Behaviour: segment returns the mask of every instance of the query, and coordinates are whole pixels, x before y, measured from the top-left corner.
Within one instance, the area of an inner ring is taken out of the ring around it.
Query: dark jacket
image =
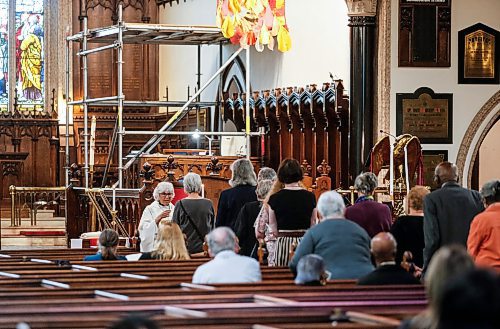
[[[452,182],[447,182],[439,189],[425,196],[424,201],[424,225],[423,223],[425,245],[424,252],[424,271],[425,271],[435,251],[444,245],[459,244],[466,247],[470,225],[473,219],[476,215],[484,210],[484,206],[479,192],[461,187],[458,183]]]
[[[420,284],[420,281],[418,280],[398,265],[381,265],[372,272],[358,280],[358,285],[371,285],[412,284]]]
[[[235,221],[236,223],[237,216],[243,205],[249,202],[257,201],[255,190],[255,186],[245,185],[240,185],[226,190],[222,191],[219,198],[216,221],[215,226],[218,227],[225,226],[230,227],[234,232],[236,229]]]
[[[400,264],[402,260],[405,251],[410,251],[413,256],[413,263],[422,269],[423,263],[424,235],[423,232],[423,216],[404,215],[406,216],[400,216],[394,223],[391,229],[391,232],[396,240],[397,244],[396,264]]]
[[[240,250],[239,255],[251,256],[252,252],[257,242],[255,234],[254,224],[262,206],[262,201],[254,201],[245,204],[241,209],[237,217],[237,220],[235,224],[236,228],[235,232],[239,240]]]

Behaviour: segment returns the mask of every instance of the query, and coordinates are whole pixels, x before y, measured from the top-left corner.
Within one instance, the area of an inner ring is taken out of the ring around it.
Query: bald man
[[[397,248],[397,244],[395,239],[391,233],[381,232],[371,239],[371,252],[376,263],[377,267],[374,271],[363,277],[358,280],[358,285],[378,285],[401,284],[420,284],[420,282],[413,276],[407,272],[398,264],[396,264],[395,259]]]
[[[434,179],[439,188],[426,196],[424,199],[424,225],[423,223],[425,245],[424,250],[424,262],[423,271],[425,272],[434,253],[441,247],[445,245],[458,244],[466,247],[470,225],[474,217],[485,209],[484,207],[481,196],[478,192],[461,187],[458,183],[458,171],[456,165],[446,161],[439,163],[435,169],[435,174]]]

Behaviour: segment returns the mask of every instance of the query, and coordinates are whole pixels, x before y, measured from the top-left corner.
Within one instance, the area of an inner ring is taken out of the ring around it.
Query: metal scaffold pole
[[[88,105],[86,101],[88,97],[88,69],[87,56],[82,56],[83,82],[83,99],[84,121],[84,176],[85,188],[89,187],[89,142],[88,135],[89,137],[88,126]],[[88,22],[88,18],[85,16],[83,19],[84,29],[83,33],[82,52],[87,50]]]
[[[214,74],[186,103],[183,107],[179,110],[169,119],[165,125],[160,128],[158,132],[162,132],[168,130],[177,123],[181,119],[183,114],[189,110],[189,106],[199,95],[203,91],[209,86],[212,81],[221,74],[224,70],[239,54],[244,48],[239,48]],[[144,153],[148,153],[156,147],[161,141],[164,137],[164,135],[159,135],[159,134],[152,137],[137,153],[134,157],[133,157],[125,164],[124,169],[128,168],[132,165],[139,155]]]
[[[250,143],[250,94],[251,96],[250,89],[250,47],[248,47],[246,51],[246,75],[245,79],[246,87],[246,105],[245,109],[246,111],[245,119],[246,117],[245,123],[246,145],[246,156],[248,160],[250,157],[250,150],[251,152]]]
[[[117,88],[118,96],[118,179],[119,183],[117,187],[122,188],[123,186],[123,122],[123,107],[124,103],[123,84],[123,8],[121,3],[119,7],[118,36],[117,58],[118,74],[118,84]]]
[[[66,61],[66,80],[65,85],[66,103],[66,107],[65,120],[66,118],[65,127],[66,127],[65,132],[65,186],[68,187],[69,185],[69,176],[70,156],[69,151],[70,153],[69,142],[69,121],[70,117],[69,108],[70,108],[69,101],[69,95],[70,89],[69,91],[70,69],[69,59],[70,47],[70,42],[66,40],[66,47],[65,51]]]

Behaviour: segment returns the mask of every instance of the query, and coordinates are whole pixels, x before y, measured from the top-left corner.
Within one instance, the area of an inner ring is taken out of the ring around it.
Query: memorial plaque
[[[435,94],[430,88],[420,88],[412,94],[397,94],[397,134],[409,134],[417,136],[423,144],[428,143],[452,143],[452,94]]]
[[[399,0],[398,39],[398,65],[401,67],[449,67],[451,64],[450,60],[451,50],[451,0]]]
[[[459,83],[480,84],[492,84],[499,83],[499,71],[498,67],[499,59],[499,49],[498,42],[500,33],[497,31],[482,24],[475,24],[475,25],[461,31],[459,31]]]
[[[424,186],[430,186],[432,190],[436,189],[438,187],[434,180],[434,172],[437,165],[443,161],[448,161],[448,150],[430,150],[428,151],[423,151],[424,179]]]

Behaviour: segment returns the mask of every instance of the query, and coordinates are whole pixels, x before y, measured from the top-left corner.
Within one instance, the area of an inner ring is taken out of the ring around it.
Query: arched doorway
[[[472,188],[474,177],[474,187],[478,188],[479,182],[477,178],[477,174],[480,165],[479,161],[479,166],[475,166],[477,155],[478,157],[479,150],[488,133],[497,123],[500,117],[500,91],[498,91],[484,104],[471,122],[467,130],[461,143],[457,157],[456,163],[460,173],[462,174],[461,179],[468,188]]]

